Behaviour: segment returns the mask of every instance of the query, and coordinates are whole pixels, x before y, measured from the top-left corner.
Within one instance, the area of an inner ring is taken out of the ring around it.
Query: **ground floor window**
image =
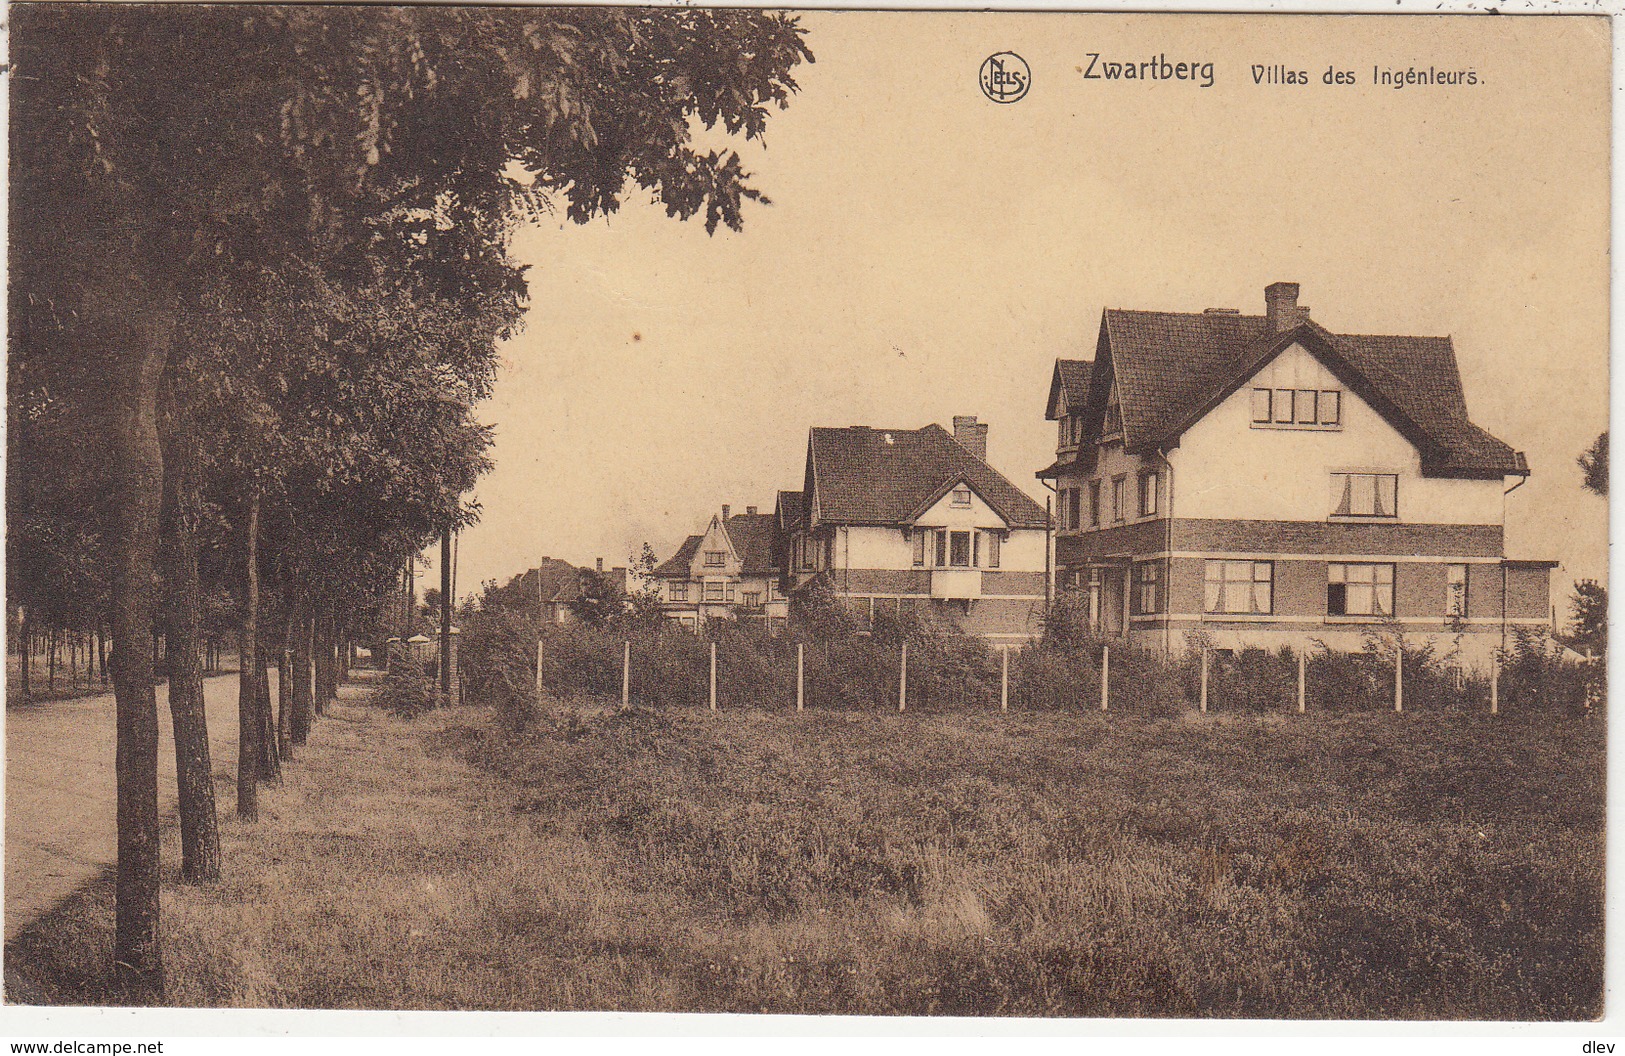
[[[1272,613],[1273,599],[1273,563],[1267,561],[1225,560],[1208,560],[1205,565],[1204,581],[1205,591],[1205,609],[1206,613],[1267,614]]]
[[[1328,571],[1327,614],[1332,615],[1355,615],[1390,616],[1394,614],[1393,596],[1394,590],[1394,565],[1373,563],[1329,563]]]
[[[1447,575],[1446,614],[1451,617],[1466,617],[1468,612],[1468,589],[1467,564],[1450,564],[1446,566]]]
[[[1162,611],[1163,577],[1164,565],[1159,561],[1143,561],[1133,565],[1133,612],[1138,615],[1154,614]]]

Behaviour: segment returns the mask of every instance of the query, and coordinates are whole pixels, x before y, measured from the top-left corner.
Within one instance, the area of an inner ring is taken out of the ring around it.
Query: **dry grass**
[[[366,707],[336,707],[253,832],[227,822],[228,877],[210,890],[166,889],[165,928],[172,1000],[190,1005],[1140,1016],[1587,1018],[1601,1014],[1604,743],[1601,723],[1580,719],[1399,716],[1155,720],[1070,714],[942,715],[560,710],[541,732],[508,739],[476,711],[437,712],[411,725]],[[7,969],[24,968],[57,1000],[96,1001],[107,940],[107,893],[94,890],[8,948]]]

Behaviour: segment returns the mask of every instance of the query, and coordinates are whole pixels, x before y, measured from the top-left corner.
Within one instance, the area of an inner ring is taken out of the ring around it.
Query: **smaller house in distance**
[[[793,598],[823,587],[861,617],[870,620],[882,612],[936,617],[991,642],[1012,644],[1038,635],[1044,603],[1048,519],[1045,509],[986,462],[988,427],[974,416],[955,417],[953,434],[935,423],[914,430],[859,427],[811,429],[802,492],[781,492],[779,522],[789,534],[787,579]]]
[[[559,626],[571,626],[582,622],[590,614],[585,610],[594,605],[617,606],[626,593],[627,569],[619,566],[606,571],[602,557],[597,560],[595,568],[578,567],[559,559],[544,557],[539,566],[523,573],[512,581],[507,589],[515,591],[517,598],[538,604],[543,622]]]
[[[756,506],[748,506],[744,514],[734,515],[726,504],[701,534],[689,536],[673,556],[657,567],[653,573],[663,613],[686,628],[698,630],[710,619],[754,619],[763,621],[771,632],[781,628],[788,614],[788,604],[780,588],[781,570],[777,559],[776,514],[761,514]]]

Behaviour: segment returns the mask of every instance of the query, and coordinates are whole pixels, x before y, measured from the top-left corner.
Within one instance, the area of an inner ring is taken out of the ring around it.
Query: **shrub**
[[[472,704],[492,706],[505,725],[513,729],[527,729],[537,716],[538,706],[535,694],[535,658],[536,624],[529,614],[499,607],[481,606],[466,615],[459,639],[459,653],[464,699]]]
[[[418,662],[408,657],[396,661],[391,667],[376,698],[377,704],[399,718],[412,719],[433,709],[438,704],[438,692],[435,682]]]
[[[1549,641],[1543,633],[1526,628],[1512,629],[1500,681],[1500,703],[1502,710],[1554,711],[1564,713],[1584,712],[1588,696],[1594,709],[1604,701],[1605,670],[1602,664],[1580,664],[1564,661],[1560,643]]]

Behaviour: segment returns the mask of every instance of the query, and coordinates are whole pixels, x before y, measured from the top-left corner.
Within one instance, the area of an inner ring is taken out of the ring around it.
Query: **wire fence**
[[[1427,644],[1408,644],[1402,637],[1373,635],[1363,651],[1245,649],[1227,652],[1198,645],[1173,658],[1115,641],[1085,641],[1062,647],[1033,642],[1003,648],[963,635],[882,634],[821,636],[794,624],[782,635],[718,621],[701,634],[675,627],[605,628],[549,627],[540,637],[520,626],[504,656],[474,635],[464,639],[470,702],[494,704],[522,726],[547,699],[587,698],[629,705],[707,709],[950,712],[979,711],[1097,711],[1164,718],[1191,711],[1212,713],[1531,712],[1581,713],[1602,707],[1602,667],[1566,662],[1533,636],[1519,641],[1490,671],[1464,671]]]

